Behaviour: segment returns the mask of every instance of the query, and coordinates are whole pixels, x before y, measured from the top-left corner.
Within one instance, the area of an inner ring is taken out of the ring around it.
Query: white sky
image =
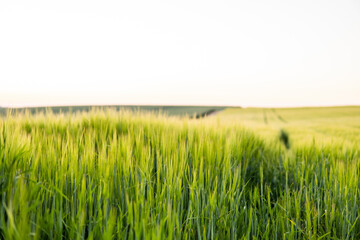
[[[266,106],[360,105],[360,1],[297,0],[205,1],[184,0],[178,1],[87,1],[66,0],[56,1],[0,0],[0,106],[90,104],[168,104]]]

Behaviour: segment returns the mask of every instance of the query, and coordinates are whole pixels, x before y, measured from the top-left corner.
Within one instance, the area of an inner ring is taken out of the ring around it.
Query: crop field
[[[279,131],[284,130],[290,135],[293,144],[300,146],[316,144],[317,146],[338,145],[336,146],[356,147],[360,142],[360,107],[356,106],[350,106],[348,107],[297,108],[262,109],[264,108],[228,108],[219,114],[220,119],[225,122],[231,122],[239,124],[252,130],[266,139],[273,141],[278,137]]]
[[[190,118],[182,114],[170,116],[161,112],[133,111],[126,109],[94,109],[84,112],[53,113],[49,111],[34,113],[27,111],[9,113],[0,117],[0,239],[360,239],[360,107],[336,107],[330,108],[278,109],[250,109],[230,108],[205,118]]]
[[[108,105],[98,106],[95,108],[105,110],[110,109],[120,111],[146,112],[159,113],[164,115],[173,116],[178,116],[183,117],[185,116],[198,118],[212,112],[220,111],[230,107],[216,106],[168,106],[146,105]],[[40,107],[18,108],[0,108],[0,115],[6,115],[9,110],[13,112],[29,112],[33,114],[50,111],[53,113],[67,113],[88,112],[92,110],[94,106],[56,106],[52,107]]]

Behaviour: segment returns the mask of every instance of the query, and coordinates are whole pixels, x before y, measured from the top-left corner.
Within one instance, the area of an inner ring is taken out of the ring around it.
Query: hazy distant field
[[[360,239],[360,145],[360,107],[338,107],[333,108],[283,109],[228,109],[203,119],[163,115],[155,113],[124,110],[92,110],[84,113],[46,114],[18,113],[0,117],[0,239],[268,239]],[[281,129],[290,138],[290,147],[286,148],[279,138]]]
[[[271,140],[278,137],[279,132],[282,128],[289,133],[292,143],[296,145],[313,144],[313,139],[317,145],[330,144],[352,146],[358,146],[360,142],[360,107],[356,106],[352,107],[334,107],[312,108],[280,108],[276,109],[246,108],[242,109],[238,108],[226,109],[217,116],[224,122],[233,122],[244,126],[255,131],[259,135]]]
[[[194,117],[199,116],[208,112],[216,111],[220,111],[226,108],[222,106],[154,106],[149,105],[147,106],[125,105],[119,105],[115,106],[96,106],[98,107],[90,106],[74,106],[68,107],[69,106],[50,107],[46,108],[46,107],[19,108],[14,108],[10,110],[14,112],[28,111],[33,114],[40,112],[50,111],[54,113],[65,113],[70,112],[74,113],[79,112],[87,112],[94,108],[107,110],[105,109],[132,111],[136,112],[140,111],[145,112],[161,113],[165,115],[174,116],[185,116]],[[0,108],[0,116],[5,114],[11,109],[4,108]]]

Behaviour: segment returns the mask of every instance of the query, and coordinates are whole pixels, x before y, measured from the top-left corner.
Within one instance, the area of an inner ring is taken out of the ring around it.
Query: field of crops
[[[350,148],[357,148],[360,141],[360,106],[349,106],[347,107],[290,108],[267,109],[261,108],[229,108],[219,114],[220,119],[225,122],[236,123],[252,130],[265,139],[272,141],[278,137],[279,131],[283,130],[289,133],[293,145],[300,147],[306,145],[314,145],[314,141],[317,146],[338,146]]]
[[[218,106],[173,106],[141,105],[105,105],[103,106],[98,106],[95,108],[105,110],[110,109],[120,111],[131,111],[138,112],[136,111],[146,112],[159,113],[164,115],[175,116],[187,116],[192,117],[201,116],[209,112],[220,111],[230,107]],[[33,114],[40,113],[44,113],[50,111],[53,113],[67,113],[88,112],[92,110],[95,106],[54,106],[52,107],[40,107],[18,108],[0,108],[0,116],[6,115],[9,111],[16,112],[23,112],[27,111]]]
[[[9,114],[0,118],[0,239],[268,239],[360,239],[360,154],[359,149],[360,107],[311,109],[228,109],[214,116],[200,119],[162,115],[155,113],[108,109],[85,112],[54,114],[50,112],[34,114],[27,113]],[[281,130],[290,138],[288,147],[278,138]]]

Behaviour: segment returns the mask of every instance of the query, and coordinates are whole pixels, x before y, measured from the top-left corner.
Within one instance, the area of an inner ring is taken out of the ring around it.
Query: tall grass
[[[359,154],[356,150],[340,151],[330,148],[304,147],[287,151],[278,143],[269,144],[239,126],[225,126],[193,120],[173,118],[152,114],[94,110],[88,113],[64,114],[55,115],[50,112],[43,114],[31,115],[27,113],[9,115],[0,121],[0,238],[9,239],[209,239],[337,239],[360,239],[359,164]]]

